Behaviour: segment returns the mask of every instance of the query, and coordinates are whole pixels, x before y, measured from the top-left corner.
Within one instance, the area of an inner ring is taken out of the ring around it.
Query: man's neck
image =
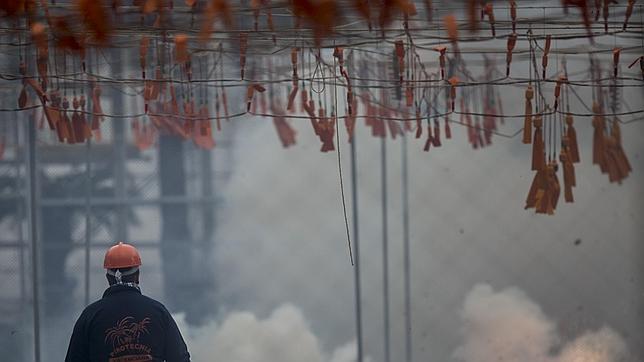
[[[120,282],[122,283],[117,283],[110,285],[110,287],[121,286],[131,287],[137,289],[140,293],[141,289],[138,283],[130,282]]]

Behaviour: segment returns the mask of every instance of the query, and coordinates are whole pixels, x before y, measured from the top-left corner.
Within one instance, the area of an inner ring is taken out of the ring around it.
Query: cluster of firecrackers
[[[533,99],[535,99],[535,88],[540,89],[539,84],[535,87],[529,85],[525,95],[525,112],[523,134],[523,143],[532,145],[532,170],[536,172],[526,200],[525,209],[534,209],[536,213],[553,215],[556,210],[562,189],[558,171],[562,173],[564,201],[568,203],[574,202],[573,189],[577,184],[575,166],[581,159],[573,116],[570,112],[569,96],[570,86],[564,59],[563,65],[564,73],[557,78],[552,109],[549,104],[537,105],[537,112],[533,113]],[[608,107],[614,115],[619,111],[618,57],[620,50],[614,49],[615,59],[614,69],[608,72],[612,77],[612,83],[607,93],[600,82],[594,82],[592,110],[594,114],[592,121],[593,133],[592,164],[597,165],[602,173],[607,175],[611,183],[621,183],[631,172],[632,168],[622,145],[620,121],[615,115],[612,120],[607,120]],[[602,69],[591,54],[591,75],[594,81],[602,77]],[[560,109],[565,109],[565,112],[556,112]]]
[[[97,57],[106,48],[119,45],[113,39],[126,35],[137,42],[141,78],[124,82],[124,87],[138,87],[139,107],[129,115],[132,139],[140,151],[153,147],[160,134],[170,134],[193,142],[198,148],[215,148],[215,133],[223,130],[222,121],[246,114],[271,119],[280,143],[285,149],[296,144],[296,132],[290,121],[299,118],[308,119],[323,152],[335,152],[342,128],[352,143],[356,125],[363,123],[373,137],[394,139],[411,133],[425,152],[442,146],[452,135],[453,123],[464,127],[473,150],[488,147],[505,118],[498,80],[521,80],[510,76],[517,45],[527,40],[516,25],[533,23],[517,14],[522,9],[512,0],[504,6],[481,0],[467,0],[465,7],[465,23],[460,23],[455,14],[444,14],[441,19],[433,20],[433,1],[422,1],[427,19],[445,33],[428,45],[410,22],[421,17],[413,0],[366,1],[292,0],[283,5],[293,17],[288,31],[301,37],[287,45],[278,35],[283,31],[273,19],[273,13],[282,10],[269,0],[253,0],[244,5],[225,0],[133,0],[130,8],[123,1],[73,0],[69,6],[50,6],[48,1],[22,0],[0,1],[0,14],[27,32],[19,39],[21,62],[17,73],[22,82],[16,105],[22,110],[38,109],[40,129],[47,125],[60,143],[83,143],[92,138],[100,140],[102,120],[112,116],[103,112],[101,84],[107,79],[113,89],[120,86],[119,80],[101,76]],[[571,86],[566,72],[547,77],[553,72],[551,46],[555,38],[553,54],[558,54],[555,33],[536,37],[528,30],[530,81],[525,91],[522,142],[532,145],[531,169],[536,173],[525,206],[542,214],[553,214],[562,193],[566,202],[574,202],[575,167],[580,161],[578,142],[569,100]],[[591,56],[591,71],[593,90],[593,163],[614,182],[620,183],[632,170],[622,145],[619,115],[620,61],[634,68],[639,63],[644,81],[644,56],[627,60],[618,46],[612,52],[611,85],[603,85],[599,62]],[[459,32],[481,33],[480,41],[505,38],[505,72],[497,70],[495,60],[486,57],[483,77],[471,74],[459,45]],[[593,24],[601,24],[608,34],[613,1],[562,0],[564,13],[577,13],[593,45]],[[371,46],[351,44],[346,38],[336,37],[336,27],[352,16],[367,24],[370,32],[383,36],[379,55],[365,55],[357,50]],[[226,90],[237,86],[246,91],[238,104],[229,104]],[[623,23],[616,26],[626,32],[633,13],[635,0],[627,1]],[[181,14],[191,14],[191,29],[181,29],[174,21]],[[140,34],[122,33],[131,26],[132,15],[140,16]],[[397,33],[391,41],[385,35],[389,27],[401,26],[405,33]],[[228,71],[224,58],[239,67],[239,73]],[[546,85],[555,83],[553,98],[545,94]],[[277,50],[270,54],[261,48],[267,44]],[[0,150],[4,150],[4,134],[0,134]],[[509,17],[509,22],[497,21],[496,16]],[[32,53],[35,66],[26,65]],[[231,115],[229,106],[242,112]],[[326,48],[334,52],[325,58]],[[286,68],[276,58],[283,57]],[[512,32],[501,35],[505,28]]]
[[[610,119],[606,116],[608,109],[612,113],[618,113],[620,104],[619,99],[620,88],[618,82],[620,48],[613,49],[613,58],[614,62],[610,87],[608,87],[608,92],[604,91],[603,87],[599,85],[593,89],[593,103],[592,108],[594,115],[592,119],[593,133],[593,155],[592,160],[593,164],[598,165],[602,174],[607,174],[611,183],[620,183],[629,175],[632,170],[630,163],[623,149],[622,144],[621,129],[619,120],[616,115]],[[591,75],[593,79],[601,78],[602,70],[598,62],[592,61]]]

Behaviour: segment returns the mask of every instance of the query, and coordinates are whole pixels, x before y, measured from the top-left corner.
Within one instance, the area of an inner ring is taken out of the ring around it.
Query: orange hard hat
[[[140,255],[134,246],[121,242],[111,247],[106,252],[104,260],[104,269],[115,269],[136,267],[142,264]]]

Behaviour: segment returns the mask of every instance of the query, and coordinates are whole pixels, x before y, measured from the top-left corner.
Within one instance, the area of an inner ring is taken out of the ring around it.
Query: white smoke
[[[355,340],[335,349],[330,359],[330,362],[353,362],[356,360],[357,352],[357,345]],[[366,362],[370,362],[371,360],[368,356],[365,359]]]
[[[502,360],[517,361],[542,361],[546,359],[550,348],[556,341],[556,337],[553,324],[549,322],[539,307],[533,302],[521,291],[517,289],[507,289],[501,292],[495,293],[489,285],[476,285],[466,298],[462,312],[464,328],[465,343],[456,350],[455,355],[459,360],[470,362],[482,362]]]
[[[628,359],[625,344],[620,335],[609,328],[604,327],[597,331],[586,333],[567,345],[560,355],[559,362],[587,362],[624,361]]]
[[[554,303],[583,303],[584,309],[570,318],[574,321],[589,319],[616,300],[628,303],[621,313],[602,314],[603,321],[638,341],[642,328],[629,314],[638,313],[639,290],[641,258],[622,256],[622,250],[639,250],[641,231],[632,221],[642,210],[634,197],[640,176],[626,184],[597,192],[597,186],[607,183],[596,167],[578,167],[579,198],[574,205],[563,205],[554,218],[539,218],[520,210],[533,175],[526,163],[530,149],[505,140],[482,152],[471,152],[465,143],[463,129],[454,128],[454,138],[441,149],[426,154],[418,140],[409,138],[410,194],[411,301],[413,354],[416,361],[449,361],[461,341],[458,330],[461,323],[457,309],[472,286],[482,281],[522,286],[554,312],[562,311]],[[320,341],[331,346],[341,345],[355,336],[353,268],[349,262],[339,183],[337,153],[319,153],[319,142],[307,122],[290,121],[299,134],[296,147],[282,150],[271,122],[254,119],[241,126],[230,181],[219,189],[226,201],[218,214],[216,241],[213,255],[219,306],[247,310],[265,316],[286,300],[301,308]],[[383,340],[381,187],[380,140],[372,138],[363,126],[357,128],[360,250],[364,350],[379,361],[384,361]],[[388,142],[389,256],[391,355],[393,361],[405,360],[405,344],[403,263],[400,142]],[[342,129],[341,153],[349,224],[354,227],[349,149]],[[616,263],[609,273],[602,273],[602,285],[586,275],[605,263]],[[579,138],[592,139],[592,128],[579,125]],[[560,346],[553,326],[551,341],[540,341],[542,346]],[[617,217],[595,212],[610,204]],[[548,331],[534,330],[533,335],[548,339]],[[580,293],[567,293],[566,285],[575,285]],[[504,130],[509,132],[518,125],[508,122]],[[572,243],[577,237],[584,242],[578,247]],[[591,148],[585,143],[584,155],[590,155]],[[535,315],[536,321],[548,319],[542,315]],[[541,354],[554,353],[546,347]],[[635,146],[634,138],[624,143]],[[624,275],[635,276],[630,283]],[[637,355],[637,345],[629,346]],[[526,353],[539,353],[533,348]]]
[[[454,356],[457,360],[467,362],[488,362],[505,361],[528,362],[619,362],[627,360],[627,348],[621,337],[609,327],[604,327],[597,331],[588,331],[573,341],[562,346],[560,338],[557,334],[555,323],[546,316],[538,305],[534,302],[522,291],[516,288],[510,288],[496,292],[488,284],[479,284],[472,289],[466,298],[462,311],[464,343],[455,350]],[[559,353],[552,352],[560,349]]]
[[[189,327],[185,322],[182,314],[174,316],[187,344],[193,360],[207,362],[214,361],[241,362],[354,362],[356,358],[356,342],[351,342],[339,347],[329,354],[324,352],[319,340],[312,332],[300,309],[290,304],[284,304],[276,309],[265,319],[259,319],[251,312],[234,312],[228,315],[220,325],[213,323],[200,328]]]

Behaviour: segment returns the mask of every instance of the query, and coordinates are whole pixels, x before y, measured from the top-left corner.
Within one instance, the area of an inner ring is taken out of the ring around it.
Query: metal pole
[[[33,315],[34,343],[34,358],[35,362],[40,362],[40,314],[39,305],[40,301],[39,294],[39,272],[38,237],[38,201],[36,155],[36,121],[33,112],[28,121],[28,146],[29,150],[28,161],[28,166],[29,172],[28,176],[29,188],[29,219],[31,246],[32,268]]]
[[[91,138],[88,138],[86,145],[86,175],[85,212],[85,273],[84,298],[85,306],[89,305],[90,295],[90,254],[91,232],[90,202],[92,190],[91,161],[90,155],[91,153]]]
[[[382,227],[383,259],[383,303],[384,325],[384,353],[385,355],[384,362],[390,362],[390,330],[389,307],[389,294],[388,271],[388,220],[387,185],[387,172],[386,149],[386,137],[381,138],[381,160],[382,204]]]
[[[125,181],[126,175],[126,157],[125,150],[126,144],[125,139],[126,135],[125,126],[126,119],[112,119],[114,152],[115,195],[119,200],[123,200],[127,197]],[[116,227],[115,234],[117,237],[117,241],[126,241],[127,237],[127,206],[120,201],[116,208]],[[123,94],[115,89],[113,92],[112,112],[116,114],[124,114],[125,104],[126,100]],[[122,74],[124,58],[123,53],[120,49],[115,49],[112,53],[113,62],[112,67],[115,76]]]
[[[23,184],[21,179],[22,175],[22,169],[21,161],[24,161],[24,158],[16,153],[15,158],[16,180],[15,185],[17,197],[17,210],[19,227],[18,228],[18,240],[20,275],[20,297],[21,305],[25,305],[27,288],[26,281],[27,280],[26,275],[27,273],[25,265],[25,247],[28,247],[27,242],[24,237],[24,226],[23,222],[25,217],[25,198],[26,190],[23,189]],[[19,129],[20,123],[17,115],[14,119],[14,138],[16,147],[20,144]]]
[[[353,224],[353,241],[355,250],[354,255],[355,264],[354,269],[355,304],[356,320],[357,355],[357,362],[363,362],[363,356],[362,334],[361,295],[360,272],[359,232],[358,221],[357,169],[356,148],[356,133],[354,133],[351,144],[351,163],[352,185]]]
[[[201,187],[201,195],[211,199],[213,193],[212,166],[212,155],[210,150],[199,150],[201,165],[200,164]],[[215,212],[214,203],[205,203],[201,205],[202,207],[202,230],[203,232],[202,239],[210,241],[213,236],[215,228]],[[214,57],[207,57],[205,61],[206,69],[210,69],[214,62]],[[208,243],[200,245],[205,255],[210,253],[208,248],[212,245],[209,241]],[[205,87],[203,91],[205,98],[210,100],[211,96],[210,87]],[[222,73],[223,71],[223,64],[222,65]],[[223,62],[223,58],[220,60]]]
[[[402,134],[402,198],[403,234],[404,256],[404,281],[405,303],[405,340],[406,362],[412,362],[412,337],[411,314],[410,281],[410,260],[409,225],[408,185],[407,148],[407,142],[406,135]]]
[[[112,120],[113,124],[114,137],[115,159],[114,168],[115,166],[115,195],[119,200],[123,200],[126,198],[125,185],[125,156],[124,152],[125,148],[125,137],[124,120]],[[126,241],[127,237],[127,228],[126,209],[124,203],[119,202],[116,208],[116,227],[115,234],[117,237],[117,241]]]
[[[207,150],[201,150],[200,153],[201,157],[200,168],[200,174],[202,182],[201,189],[201,195],[209,199],[212,199],[213,191],[212,168],[212,161],[211,152]],[[213,236],[215,228],[215,211],[214,202],[202,204],[203,230],[203,234],[202,239],[206,241],[210,241]],[[200,246],[205,253],[208,249],[212,244],[209,242]]]

